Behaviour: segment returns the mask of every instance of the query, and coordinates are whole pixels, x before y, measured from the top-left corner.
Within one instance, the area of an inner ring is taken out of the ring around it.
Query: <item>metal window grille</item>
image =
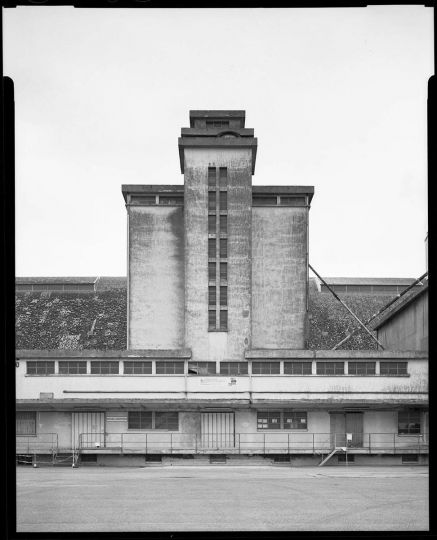
[[[352,362],[348,361],[348,374],[353,375],[375,375],[376,371],[376,362]]]
[[[215,189],[216,183],[216,168],[214,167],[209,167],[208,170],[208,186],[210,187],[214,187]]]
[[[284,374],[299,375],[306,375],[312,373],[312,362],[284,362]]]
[[[216,232],[216,215],[208,215],[208,233],[211,234],[215,234]]]
[[[216,311],[215,309],[213,310],[209,310],[208,313],[208,323],[209,329],[216,329]]]
[[[420,411],[411,409],[410,410],[400,411],[398,413],[398,434],[421,434],[421,424]]]
[[[219,195],[220,203],[220,210],[222,211],[226,211],[227,209],[227,192],[225,191],[220,191],[220,197]]]
[[[252,374],[262,374],[266,375],[275,374],[280,374],[280,362],[252,362]]]
[[[339,375],[344,374],[344,362],[316,362],[317,371],[317,375]]]
[[[184,361],[156,361],[156,374],[184,374]]]
[[[26,364],[27,369],[26,373],[28,374],[43,375],[47,375],[54,374],[55,370],[55,361],[27,361]]]
[[[119,361],[91,361],[91,374],[119,374]]]
[[[221,309],[219,319],[220,317],[220,330],[227,330],[228,322],[228,314],[226,310],[222,310]]]
[[[128,429],[152,429],[153,424],[152,423],[152,411],[134,411],[132,412],[128,412]]]
[[[220,258],[227,258],[228,255],[227,250],[227,239],[225,238],[221,238],[220,241]]]
[[[209,262],[208,265],[208,277],[209,281],[215,281],[216,279],[216,263],[212,262]]]
[[[229,121],[227,120],[207,120],[206,123],[206,127],[209,128],[222,128],[229,127]]]
[[[220,362],[220,374],[225,375],[248,375],[248,362]]]
[[[59,361],[59,374],[86,374],[87,370],[87,361]]]
[[[307,412],[285,411],[283,413],[283,429],[307,429]]]
[[[227,281],[227,263],[220,263],[220,280],[223,281]]]
[[[220,305],[223,306],[227,306],[227,287],[225,286],[220,286]]]
[[[404,375],[408,374],[407,369],[408,362],[380,362],[380,375]]]
[[[208,241],[208,257],[211,258],[216,258],[216,239],[214,238],[209,238]]]
[[[216,208],[216,192],[214,191],[209,191],[208,194],[208,209],[211,210],[215,210]]]
[[[36,412],[30,412],[16,411],[16,436],[36,435]]]
[[[212,307],[215,307],[216,305],[216,287],[214,286],[209,286],[208,289],[208,293],[209,293],[208,297],[209,297],[208,305]]]
[[[260,430],[281,429],[281,411],[257,411],[257,429]]]
[[[220,233],[225,234],[227,233],[227,215],[220,215]]]
[[[152,374],[152,361],[124,361],[124,374]]]
[[[216,362],[189,362],[188,369],[188,373],[194,375],[203,375],[216,374]]]

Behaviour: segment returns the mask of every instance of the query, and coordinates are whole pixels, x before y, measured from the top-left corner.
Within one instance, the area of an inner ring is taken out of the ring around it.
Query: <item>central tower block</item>
[[[253,130],[245,128],[245,111],[221,110],[217,111],[190,111],[190,128],[183,128],[179,140],[180,165],[184,178],[184,198],[185,308],[185,346],[191,349],[193,360],[240,360],[242,351],[250,347],[251,333],[251,227],[252,177],[254,173],[257,144]]]

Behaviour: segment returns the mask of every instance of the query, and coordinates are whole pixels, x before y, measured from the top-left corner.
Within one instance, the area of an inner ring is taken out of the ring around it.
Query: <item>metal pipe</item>
[[[384,347],[374,335],[370,331],[364,324],[352,311],[338,296],[331,288],[326,282],[313,268],[309,263],[308,265],[311,269],[316,275],[324,284],[328,289],[334,296],[347,310],[354,318],[363,328],[380,347],[384,350]]]
[[[366,326],[379,315],[382,313],[395,302],[410,290],[425,278],[429,274],[426,271],[421,277],[416,280],[410,285],[400,293],[398,294],[391,300],[368,319],[364,323]],[[335,346],[332,350],[336,350],[348,340],[356,333],[358,329],[356,328],[350,332],[346,337]]]

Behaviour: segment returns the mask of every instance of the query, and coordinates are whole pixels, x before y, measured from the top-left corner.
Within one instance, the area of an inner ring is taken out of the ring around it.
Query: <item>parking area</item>
[[[212,466],[208,467],[179,466],[173,467],[121,468],[100,467],[62,468],[17,468],[17,532],[90,531],[241,531],[246,530],[333,531],[423,531],[428,530],[428,469],[424,467],[335,467],[317,468]]]

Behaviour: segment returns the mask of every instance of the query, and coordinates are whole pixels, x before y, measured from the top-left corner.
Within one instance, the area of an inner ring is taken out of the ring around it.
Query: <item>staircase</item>
[[[335,454],[339,451],[346,451],[346,448],[342,447],[335,447],[328,455],[326,458],[322,459],[322,461],[317,465],[320,467],[326,464],[327,461]]]

